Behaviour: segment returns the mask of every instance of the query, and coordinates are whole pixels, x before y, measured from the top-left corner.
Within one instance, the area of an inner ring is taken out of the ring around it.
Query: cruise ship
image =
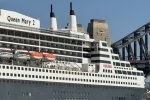
[[[112,48],[108,46],[106,41],[98,41],[90,38],[88,34],[80,32],[77,32],[77,22],[74,10],[72,10],[72,3],[70,3],[70,23],[67,28],[61,29],[57,29],[57,21],[51,5],[50,20],[50,28],[44,29],[40,27],[40,20],[33,18],[27,16],[20,13],[8,10],[0,9],[0,100],[142,100],[142,98],[144,87],[144,80],[145,80],[143,72],[130,65],[130,62],[121,60],[118,54],[114,54]]]

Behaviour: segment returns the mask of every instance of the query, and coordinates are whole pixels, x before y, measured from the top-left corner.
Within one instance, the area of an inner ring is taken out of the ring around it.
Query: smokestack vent
[[[69,29],[72,31],[77,32],[77,24],[76,17],[74,11],[73,9],[72,11],[72,2],[70,2],[70,22]]]
[[[50,19],[50,29],[55,30],[57,30],[57,21],[55,17],[55,14],[53,12],[52,4],[51,6]]]
[[[75,15],[74,10],[72,10],[72,2],[70,2],[70,15]]]
[[[51,6],[51,10],[50,17],[55,17],[55,14],[53,13],[52,4]]]

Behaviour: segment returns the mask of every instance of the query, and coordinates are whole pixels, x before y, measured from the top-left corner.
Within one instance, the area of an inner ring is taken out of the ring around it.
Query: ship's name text
[[[33,25],[35,25],[35,21],[33,20],[34,21],[26,20],[25,18],[21,18],[20,20],[20,18],[16,18],[9,16],[7,18],[8,22],[14,22],[19,23],[28,24],[30,27],[32,21],[33,23]]]
[[[106,65],[106,64],[102,66],[105,68],[112,68],[112,66],[110,65]]]

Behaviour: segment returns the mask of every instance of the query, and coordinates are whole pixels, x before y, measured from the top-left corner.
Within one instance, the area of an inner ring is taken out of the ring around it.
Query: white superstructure
[[[138,70],[130,65],[129,61],[121,61],[118,54],[114,54],[112,48],[107,46],[106,41],[95,41],[94,39],[90,39],[88,34],[82,33],[78,33],[76,27],[76,19],[73,11],[71,6],[70,14],[71,18],[70,26],[66,29],[57,29],[57,23],[56,19],[52,10],[50,15],[51,23],[50,29],[40,29],[40,21],[15,12],[10,11],[1,9],[0,22],[0,63],[1,61],[0,68],[0,78],[3,79],[26,80],[30,81],[47,82],[74,84],[89,85],[103,86],[114,87],[121,87],[143,89],[144,87],[144,76],[143,72]],[[122,100],[132,100],[128,99],[124,96]],[[110,100],[115,100],[114,98]]]

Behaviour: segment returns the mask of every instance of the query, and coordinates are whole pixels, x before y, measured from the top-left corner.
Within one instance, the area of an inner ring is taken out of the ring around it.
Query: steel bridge
[[[150,34],[150,22],[148,22],[148,23],[142,26],[136,30],[124,37],[116,42],[112,44],[111,45],[112,49],[113,48],[114,53],[120,54],[119,55],[121,60],[126,60],[130,61],[131,65],[136,67],[138,69],[143,71],[145,75],[146,78],[149,75],[150,71],[150,59],[148,49],[148,34]]]

